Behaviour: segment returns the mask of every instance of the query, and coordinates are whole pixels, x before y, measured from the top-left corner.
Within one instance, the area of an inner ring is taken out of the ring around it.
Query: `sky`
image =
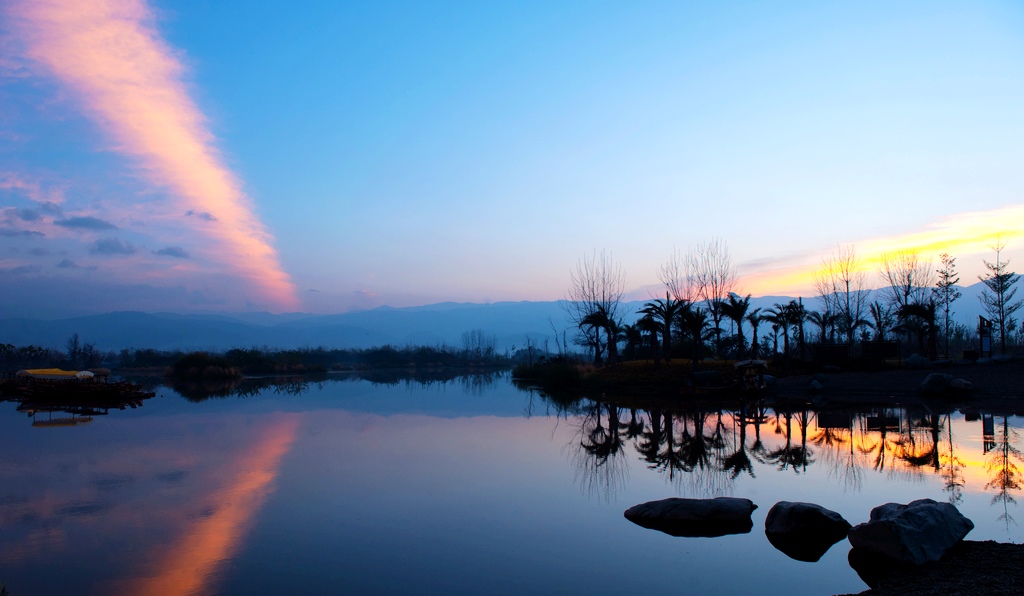
[[[811,276],[838,247],[853,247],[862,259],[870,287],[882,283],[873,265],[888,250],[916,250],[937,264],[940,251],[955,255],[964,286],[975,282],[999,237],[1012,270],[1024,269],[1024,4],[1016,1],[964,2],[218,2],[135,0],[7,0],[0,5],[0,309],[10,316],[57,316],[122,310],[331,313],[382,306],[559,299],[565,297],[571,270],[583,256],[606,250],[627,274],[627,298],[661,295],[657,270],[674,254],[716,237],[727,242],[743,294],[812,296]]]

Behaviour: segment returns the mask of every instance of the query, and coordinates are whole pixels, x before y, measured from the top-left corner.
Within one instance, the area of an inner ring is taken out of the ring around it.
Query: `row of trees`
[[[778,354],[781,335],[783,355],[805,356],[808,339],[818,344],[845,344],[896,339],[935,359],[940,351],[948,355],[952,346],[965,346],[975,331],[954,321],[954,304],[961,296],[955,257],[942,253],[937,270],[916,251],[900,251],[883,255],[877,268],[882,287],[873,292],[865,286],[867,274],[852,247],[839,247],[823,264],[813,281],[819,309],[809,310],[800,299],[763,308],[751,308],[751,295],[741,296],[734,292],[737,278],[726,243],[717,237],[682,254],[677,249],[657,273],[665,288],[664,298],[651,299],[636,313],[626,313],[622,303],[626,282],[625,273],[609,254],[602,251],[583,257],[572,271],[566,302],[567,313],[577,332],[575,340],[592,354],[595,365],[620,359],[620,343],[624,357],[653,356],[656,362],[684,352],[696,361],[706,352],[743,358]],[[1019,275],[1008,270],[1008,261],[1002,260],[1003,242],[996,242],[994,263],[984,260],[988,273],[978,278],[986,285],[980,299],[1004,354],[1015,333],[1024,334],[1013,315],[1022,307],[1022,300],[1014,300]],[[771,336],[758,337],[762,323],[770,325]],[[749,344],[744,329],[747,324],[752,329]],[[636,320],[629,325],[624,321],[632,316]]]
[[[461,347],[447,345],[398,347],[389,345],[366,349],[332,349],[321,347],[280,350],[267,347],[234,348],[221,353],[201,352],[186,353],[180,350],[159,350],[148,348],[126,348],[119,352],[98,350],[92,343],[82,342],[77,332],[68,339],[65,351],[35,346],[18,347],[11,344],[0,344],[0,372],[31,368],[58,367],[68,369],[85,369],[105,366],[113,368],[132,369],[174,367],[187,358],[201,353],[207,360],[216,358],[221,368],[238,370],[244,373],[295,373],[324,371],[341,368],[363,368],[374,369],[418,367],[445,367],[458,368],[485,366],[505,366],[511,364],[511,355],[496,351],[496,338],[479,329],[463,332]]]

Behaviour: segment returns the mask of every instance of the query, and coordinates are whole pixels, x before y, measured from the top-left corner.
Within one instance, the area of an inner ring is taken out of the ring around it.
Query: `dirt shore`
[[[939,561],[925,564],[917,568],[899,571],[879,581],[877,588],[861,592],[859,596],[927,595],[974,596],[1015,595],[1024,594],[1024,546],[987,541],[981,542],[966,540],[955,546]]]
[[[811,400],[822,403],[870,403],[912,405],[936,399],[936,396],[923,395],[919,390],[922,381],[931,373],[944,373],[971,383],[972,389],[969,393],[938,396],[952,407],[977,408],[1015,414],[1024,415],[1024,360],[1017,359],[1009,362],[992,362],[985,364],[953,364],[925,369],[902,369],[873,372],[836,372],[827,374],[790,376],[777,379],[772,392],[777,398],[797,400]],[[809,390],[810,382],[817,379],[823,388],[816,392]]]

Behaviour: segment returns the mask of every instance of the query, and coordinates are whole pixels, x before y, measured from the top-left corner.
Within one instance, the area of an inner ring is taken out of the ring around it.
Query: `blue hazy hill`
[[[383,345],[440,345],[461,346],[463,332],[478,329],[495,338],[498,348],[524,347],[528,337],[537,347],[555,350],[555,334],[566,330],[571,341],[572,330],[561,301],[542,302],[456,303],[452,302],[405,308],[380,307],[375,309],[327,315],[299,313],[278,314],[264,313],[199,313],[187,314],[165,313],[117,312],[52,320],[17,318],[0,319],[0,343],[41,346],[62,349],[70,336],[75,333],[101,350],[117,350],[131,347],[142,348],[197,350],[222,350],[234,347],[267,346],[274,348],[328,347],[333,348],[365,348]],[[982,287],[981,283],[962,289],[963,297],[955,303],[956,321],[973,325],[981,311],[978,299]],[[752,298],[752,308],[766,308],[792,300],[787,295]],[[626,322],[632,322],[644,301],[623,303]],[[805,298],[804,306],[814,310],[819,306],[817,298]]]

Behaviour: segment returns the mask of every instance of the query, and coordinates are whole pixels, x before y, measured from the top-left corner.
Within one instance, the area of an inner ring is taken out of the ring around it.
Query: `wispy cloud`
[[[98,218],[89,216],[83,216],[79,217],[72,217],[65,219],[53,221],[54,225],[72,229],[91,230],[96,231],[117,229],[116,225]]]
[[[195,217],[210,222],[217,221],[217,218],[208,212],[200,212],[193,210],[189,210],[184,214],[189,217]]]
[[[154,255],[184,259],[188,259],[190,257],[189,253],[179,246],[169,246],[161,249],[152,251]]]
[[[14,0],[8,9],[16,32],[28,57],[46,66],[55,76],[77,93],[87,113],[115,139],[117,150],[142,162],[144,175],[153,183],[170,189],[185,210],[201,214],[198,229],[220,243],[207,257],[227,264],[233,271],[249,280],[266,298],[287,309],[297,305],[295,289],[280,264],[270,236],[255,214],[238,178],[224,165],[203,115],[192,100],[183,81],[185,70],[174,50],[165,43],[155,28],[153,11],[141,0]]]
[[[43,237],[46,235],[37,231],[6,228],[0,228],[0,236],[9,237]]]
[[[93,254],[110,255],[131,255],[137,252],[136,247],[130,243],[114,238],[104,238],[96,241],[91,245],[90,250]]]

